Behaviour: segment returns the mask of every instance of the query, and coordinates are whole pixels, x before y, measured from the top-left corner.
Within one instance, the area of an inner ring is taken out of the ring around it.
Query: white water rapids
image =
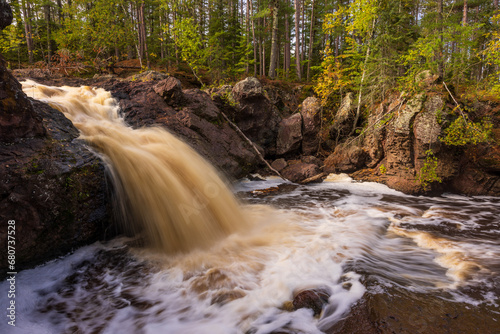
[[[98,243],[79,249],[72,254],[17,275],[17,324],[15,329],[0,321],[0,333],[252,333],[321,333],[343,318],[365,293],[397,287],[415,293],[438,295],[451,303],[460,302],[472,306],[486,304],[498,309],[500,303],[498,275],[500,271],[500,199],[491,197],[467,197],[452,195],[431,198],[408,196],[376,183],[358,183],[343,175],[331,175],[324,183],[305,186],[299,186],[273,178],[262,181],[241,180],[232,187],[244,203],[240,209],[252,228],[236,230],[209,246],[181,253],[166,254],[135,246],[132,239],[120,238],[105,244]],[[331,295],[319,318],[309,309],[290,310],[290,303],[298,292],[310,288],[322,289]],[[8,302],[6,294],[1,294],[0,301],[2,308]],[[6,281],[0,283],[0,291],[8,291]],[[470,294],[468,288],[480,287]]]

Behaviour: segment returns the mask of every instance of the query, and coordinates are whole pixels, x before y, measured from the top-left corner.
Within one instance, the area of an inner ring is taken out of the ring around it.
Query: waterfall
[[[196,248],[207,248],[215,241],[244,228],[248,224],[243,216],[238,202],[219,175],[217,171],[188,145],[163,128],[157,127],[134,129],[127,125],[119,113],[119,107],[108,91],[86,87],[50,87],[26,80],[22,85],[26,94],[47,103],[64,114],[79,130],[83,139],[100,154],[110,172],[118,198],[117,212],[125,225],[132,230],[142,229],[154,247],[169,253],[186,252]]]

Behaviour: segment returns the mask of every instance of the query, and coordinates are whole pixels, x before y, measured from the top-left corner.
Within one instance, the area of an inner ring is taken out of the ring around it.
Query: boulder
[[[293,164],[291,164],[280,172],[284,177],[293,182],[298,183],[305,180],[317,175],[321,173],[321,172],[318,166],[314,164],[308,164],[300,162]]]
[[[296,293],[293,299],[293,306],[295,311],[302,308],[307,308],[313,310],[313,314],[316,316],[320,315],[324,306],[328,304],[330,293],[328,289],[308,289]]]
[[[280,172],[285,168],[288,166],[288,165],[285,159],[281,158],[279,159],[277,159],[271,163],[271,167],[272,167],[276,170]]]
[[[310,164],[314,164],[318,166],[319,167],[321,167],[323,165],[322,160],[314,156],[302,156],[301,159],[302,162],[305,163]]]
[[[320,100],[314,97],[308,97],[302,102],[300,112],[303,119],[303,130],[302,153],[308,155],[314,154],[318,150],[319,140],[318,134],[320,130],[321,124],[321,108]]]
[[[334,152],[325,159],[324,166],[324,172],[327,173],[348,173],[353,172],[361,168],[365,167],[367,161],[369,157],[368,153],[361,147],[353,144],[348,145],[346,144],[341,144],[336,147]]]
[[[263,87],[261,83],[257,78],[253,77],[249,77],[239,82],[233,87],[232,92],[233,96],[238,100],[246,100],[256,98],[260,98],[264,96],[264,91]]]
[[[249,77],[237,83],[232,90],[232,98],[234,102],[234,106],[228,115],[247,137],[259,146],[263,148],[266,156],[272,156],[276,155],[276,142],[279,125],[281,118],[276,107],[266,97],[261,83],[255,77]]]
[[[173,77],[169,77],[163,80],[162,80],[155,85],[154,90],[157,94],[165,100],[168,104],[175,105],[181,104],[183,100],[183,96],[181,84],[180,80]]]
[[[299,150],[301,146],[302,136],[302,115],[298,113],[282,120],[279,125],[276,146],[276,155],[283,155],[293,153]]]

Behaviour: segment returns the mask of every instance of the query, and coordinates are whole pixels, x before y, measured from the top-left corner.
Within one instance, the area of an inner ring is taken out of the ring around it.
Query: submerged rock
[[[330,296],[330,292],[326,289],[311,289],[307,290],[301,291],[294,296],[293,301],[293,306],[295,311],[301,308],[308,308],[312,310],[314,315],[316,316],[321,314],[323,308],[328,302]]]

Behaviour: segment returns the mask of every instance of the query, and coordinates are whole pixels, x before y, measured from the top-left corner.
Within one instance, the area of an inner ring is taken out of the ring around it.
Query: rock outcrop
[[[55,256],[61,255],[81,245],[109,236],[117,231],[112,230],[106,231],[110,226],[110,220],[104,167],[101,162],[86,146],[83,141],[77,139],[79,134],[72,124],[63,114],[43,103],[35,101],[28,101],[30,107],[33,106],[33,120],[35,129],[43,129],[37,137],[13,138],[11,133],[2,131],[0,138],[0,199],[0,219],[5,222],[15,219],[16,247],[16,270],[45,261]],[[0,231],[0,244],[7,245],[7,228]],[[0,262],[7,263],[7,251],[0,254]],[[5,68],[0,68],[0,72],[5,76]],[[18,112],[26,112],[21,107]],[[0,117],[6,112],[1,110]]]
[[[214,165],[231,177],[237,178],[242,177],[253,171],[259,164],[259,160],[252,148],[224,119],[220,113],[221,111],[207,93],[195,88],[182,90],[179,81],[172,77],[157,81],[134,82],[114,80],[94,83],[95,85],[110,91],[118,101],[127,122],[134,127],[151,126],[161,125],[177,135],[188,143]]]
[[[324,172],[344,172],[353,173],[353,177],[361,180],[381,182],[394,189],[412,194],[439,193],[445,191],[453,191],[468,194],[485,194],[499,196],[500,175],[494,152],[500,152],[498,144],[499,132],[494,132],[497,139],[488,144],[461,147],[449,146],[442,142],[444,130],[456,116],[451,112],[454,106],[448,103],[448,96],[446,92],[439,94],[433,93],[423,93],[407,98],[401,95],[393,95],[370,111],[363,134],[356,139],[350,138],[336,146],[334,151],[325,161]],[[488,160],[488,167],[478,159],[477,151],[482,151],[481,156],[494,157]],[[481,110],[491,108],[486,104],[477,103],[475,107],[477,115],[481,114]],[[430,78],[430,83],[434,82],[434,78]],[[497,125],[500,121],[493,119]]]
[[[259,80],[254,77],[249,77],[237,83],[232,90],[232,96],[236,104],[236,107],[231,117],[245,135],[264,150],[266,156],[272,156],[276,154],[276,140],[278,133],[278,129],[281,118],[276,107],[266,98],[264,90]]]
[[[89,242],[105,238],[110,222],[104,166],[79,138],[79,132],[63,114],[43,103],[29,99],[22,91],[19,82],[6,70],[4,60],[0,57],[0,181],[0,220],[5,224],[9,221],[15,221],[15,242],[16,257],[13,271],[48,260]],[[7,250],[8,229],[3,227],[0,232],[0,244]],[[4,14],[6,10],[3,0],[0,4],[0,24],[2,28],[7,24]],[[0,252],[0,263],[7,264],[7,251]],[[107,235],[116,232],[110,230]]]
[[[302,102],[300,112],[302,116],[303,120],[303,130],[302,153],[306,155],[316,154],[319,144],[319,139],[318,135],[320,130],[321,124],[321,105],[319,99],[312,97],[308,97]]]
[[[300,150],[303,137],[302,132],[302,117],[300,113],[298,113],[284,119],[279,123],[277,139],[276,146],[276,154],[279,155],[291,154],[296,153]]]

